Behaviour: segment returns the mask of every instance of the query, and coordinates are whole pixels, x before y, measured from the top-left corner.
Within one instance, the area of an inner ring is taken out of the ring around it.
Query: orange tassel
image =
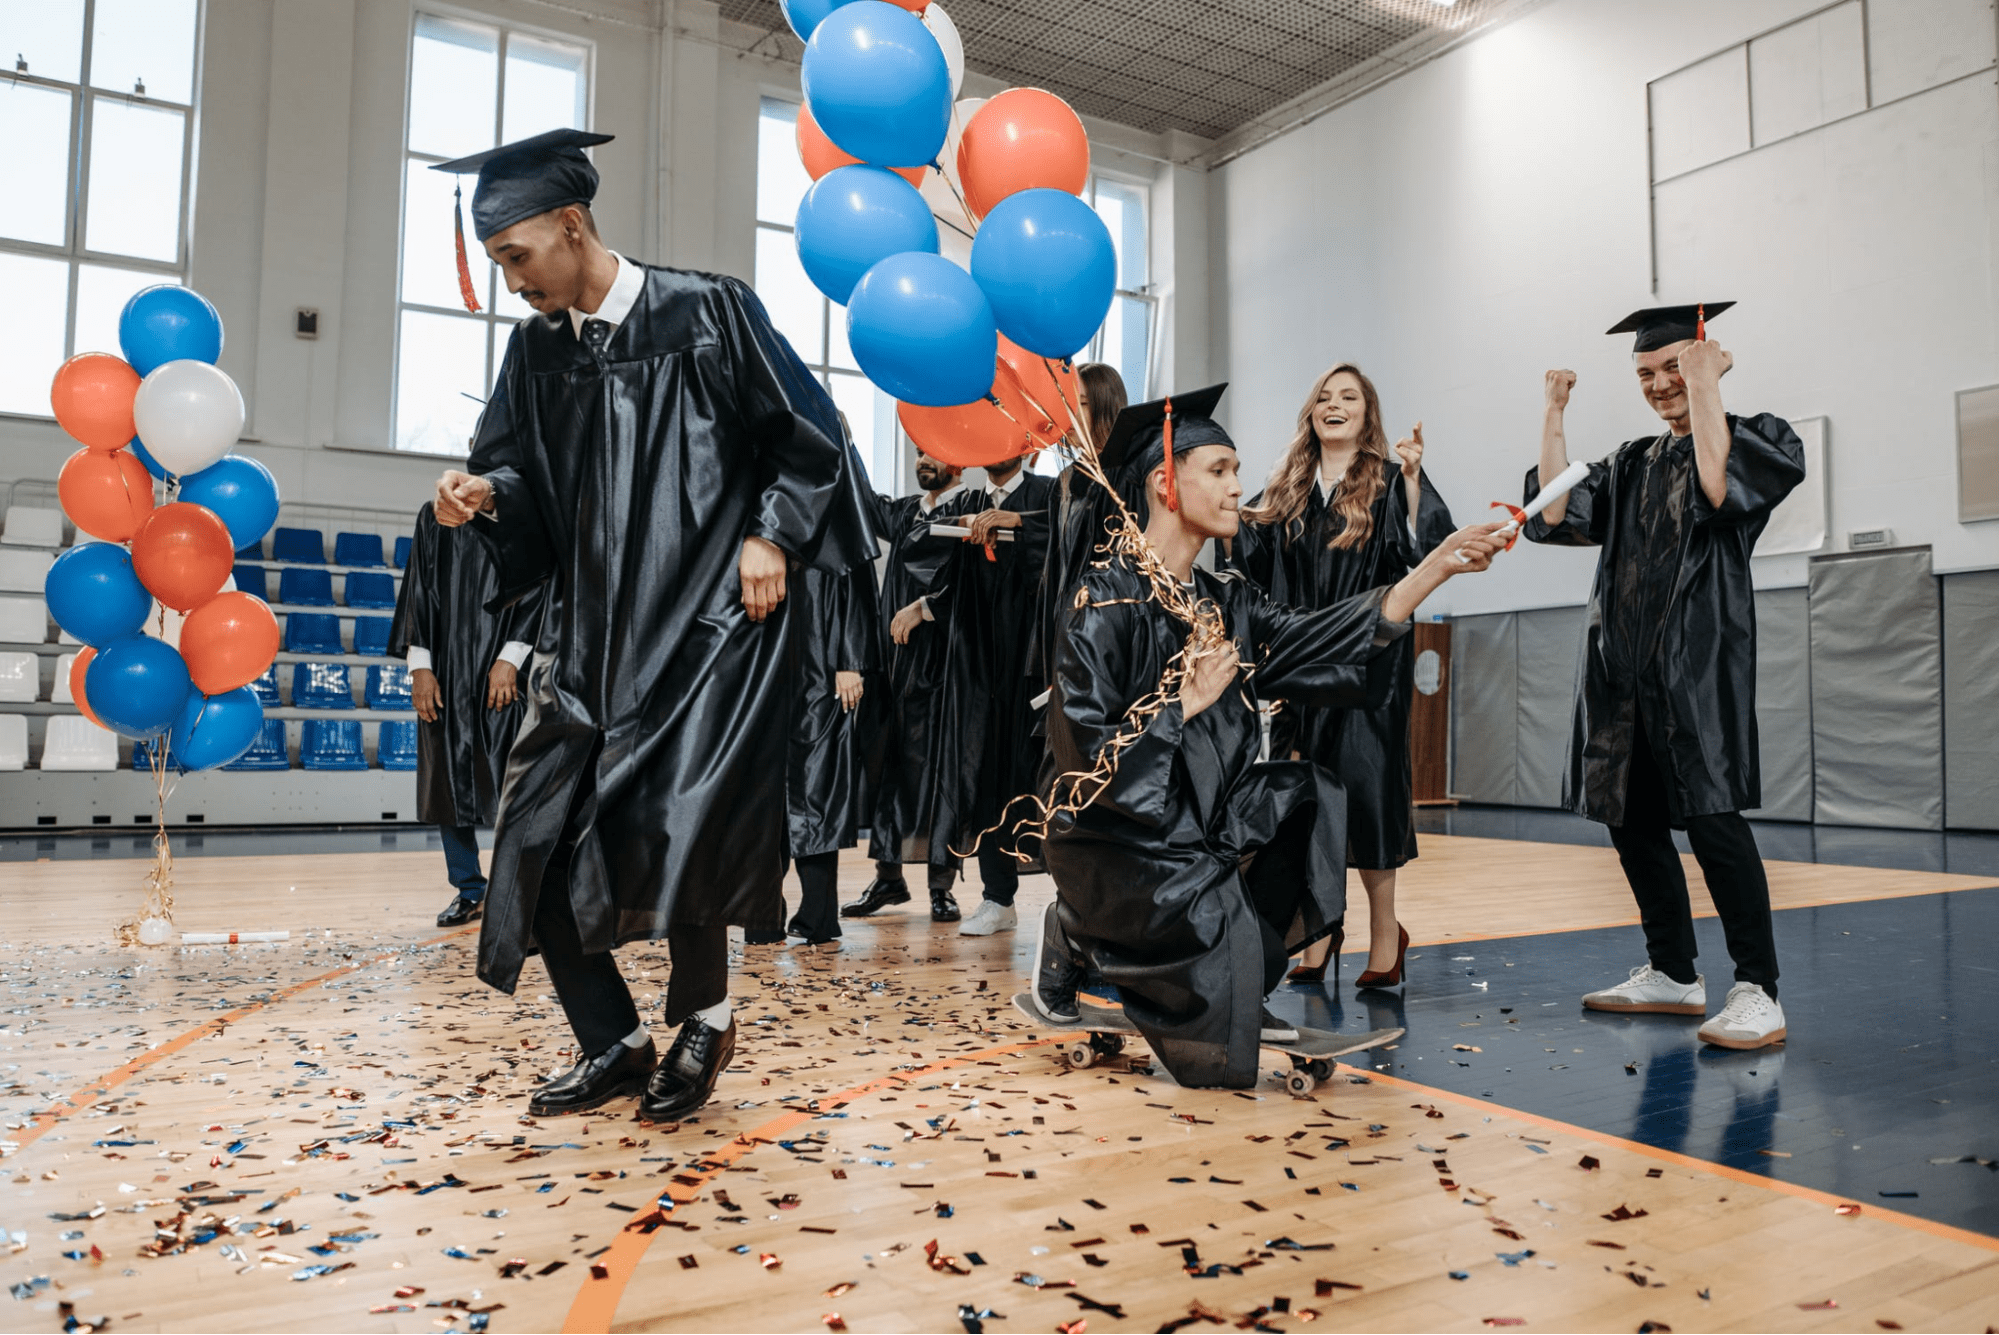
[[[1697,308],[1697,325],[1695,337],[1696,341],[1705,341],[1704,303],[1698,303]]]
[[[461,295],[467,311],[477,313],[482,309],[475,292],[470,270],[463,226],[461,188],[454,187],[454,224],[457,271]]]
[[[1165,402],[1163,441],[1165,477],[1165,502],[1169,510],[1178,512],[1177,480],[1173,446],[1173,411],[1172,402],[1169,396]]]

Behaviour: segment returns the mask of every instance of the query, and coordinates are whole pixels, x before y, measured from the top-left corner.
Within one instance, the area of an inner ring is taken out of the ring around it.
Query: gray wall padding
[[[1763,819],[1810,822],[1814,816],[1812,761],[1811,673],[1808,590],[1802,587],[1760,591],[1755,594],[1757,630],[1757,702],[1763,806],[1748,814]]]
[[[1823,824],[1930,830],[1943,828],[1943,708],[1940,598],[1928,547],[1818,558],[1810,566],[1811,706],[1816,820]]]
[[[1560,808],[1576,697],[1578,663],[1586,607],[1526,610],[1517,614],[1518,688],[1517,803],[1524,806]]]
[[[1516,776],[1518,744],[1518,658],[1516,613],[1456,617],[1452,622],[1453,769],[1450,792],[1471,801],[1509,805],[1518,804]]]
[[[1946,822],[1951,829],[1999,829],[1999,571],[1984,571],[1943,577],[1943,691]]]

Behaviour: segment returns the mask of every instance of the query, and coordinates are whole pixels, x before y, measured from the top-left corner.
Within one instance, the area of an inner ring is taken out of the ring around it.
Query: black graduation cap
[[[1736,304],[1733,300],[1717,302],[1647,308],[1635,311],[1608,330],[1606,334],[1635,333],[1634,353],[1646,352],[1684,340],[1705,338],[1705,319],[1717,316]]]
[[[1143,493],[1143,479],[1162,462],[1167,464],[1167,505],[1177,510],[1176,473],[1169,460],[1204,445],[1224,445],[1234,448],[1234,441],[1212,415],[1227,387],[1227,382],[1127,407],[1118,414],[1099,453],[1100,462],[1129,502]]]
[[[475,237],[482,242],[520,221],[572,204],[589,205],[599,185],[599,174],[582,149],[611,141],[615,136],[574,129],[559,129],[433,166],[433,170],[455,174],[478,173],[472,208]],[[478,311],[465,252],[461,214],[455,225],[461,292],[468,310]]]

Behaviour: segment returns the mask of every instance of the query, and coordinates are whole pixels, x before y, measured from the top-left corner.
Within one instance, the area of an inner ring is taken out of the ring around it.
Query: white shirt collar
[[[1333,491],[1343,479],[1343,475],[1328,482],[1322,471],[1318,475],[1318,488],[1321,499],[1330,502]]]
[[[637,265],[616,252],[610,252],[618,263],[618,274],[596,312],[586,312],[573,308],[568,311],[573,333],[580,342],[582,327],[586,320],[594,318],[603,320],[615,328],[624,322],[642,291],[645,272]]]
[[[932,513],[939,507],[964,491],[964,484],[957,483],[934,495],[925,492],[919,503],[922,513],[927,514]]]
[[[1009,497],[1019,488],[1027,474],[1027,469],[1024,465],[1018,468],[1006,484],[992,484],[989,480],[987,489],[992,503],[995,506]]]

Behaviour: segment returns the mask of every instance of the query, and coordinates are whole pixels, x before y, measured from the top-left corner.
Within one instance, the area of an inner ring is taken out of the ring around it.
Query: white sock
[[[715,1005],[694,1012],[691,1018],[699,1020],[709,1027],[718,1031],[725,1030],[729,1025],[732,1014],[732,1003],[726,996],[723,1000]]]
[[[642,1023],[629,1034],[623,1037],[620,1041],[626,1046],[635,1050],[644,1048],[650,1040],[649,1030]]]

